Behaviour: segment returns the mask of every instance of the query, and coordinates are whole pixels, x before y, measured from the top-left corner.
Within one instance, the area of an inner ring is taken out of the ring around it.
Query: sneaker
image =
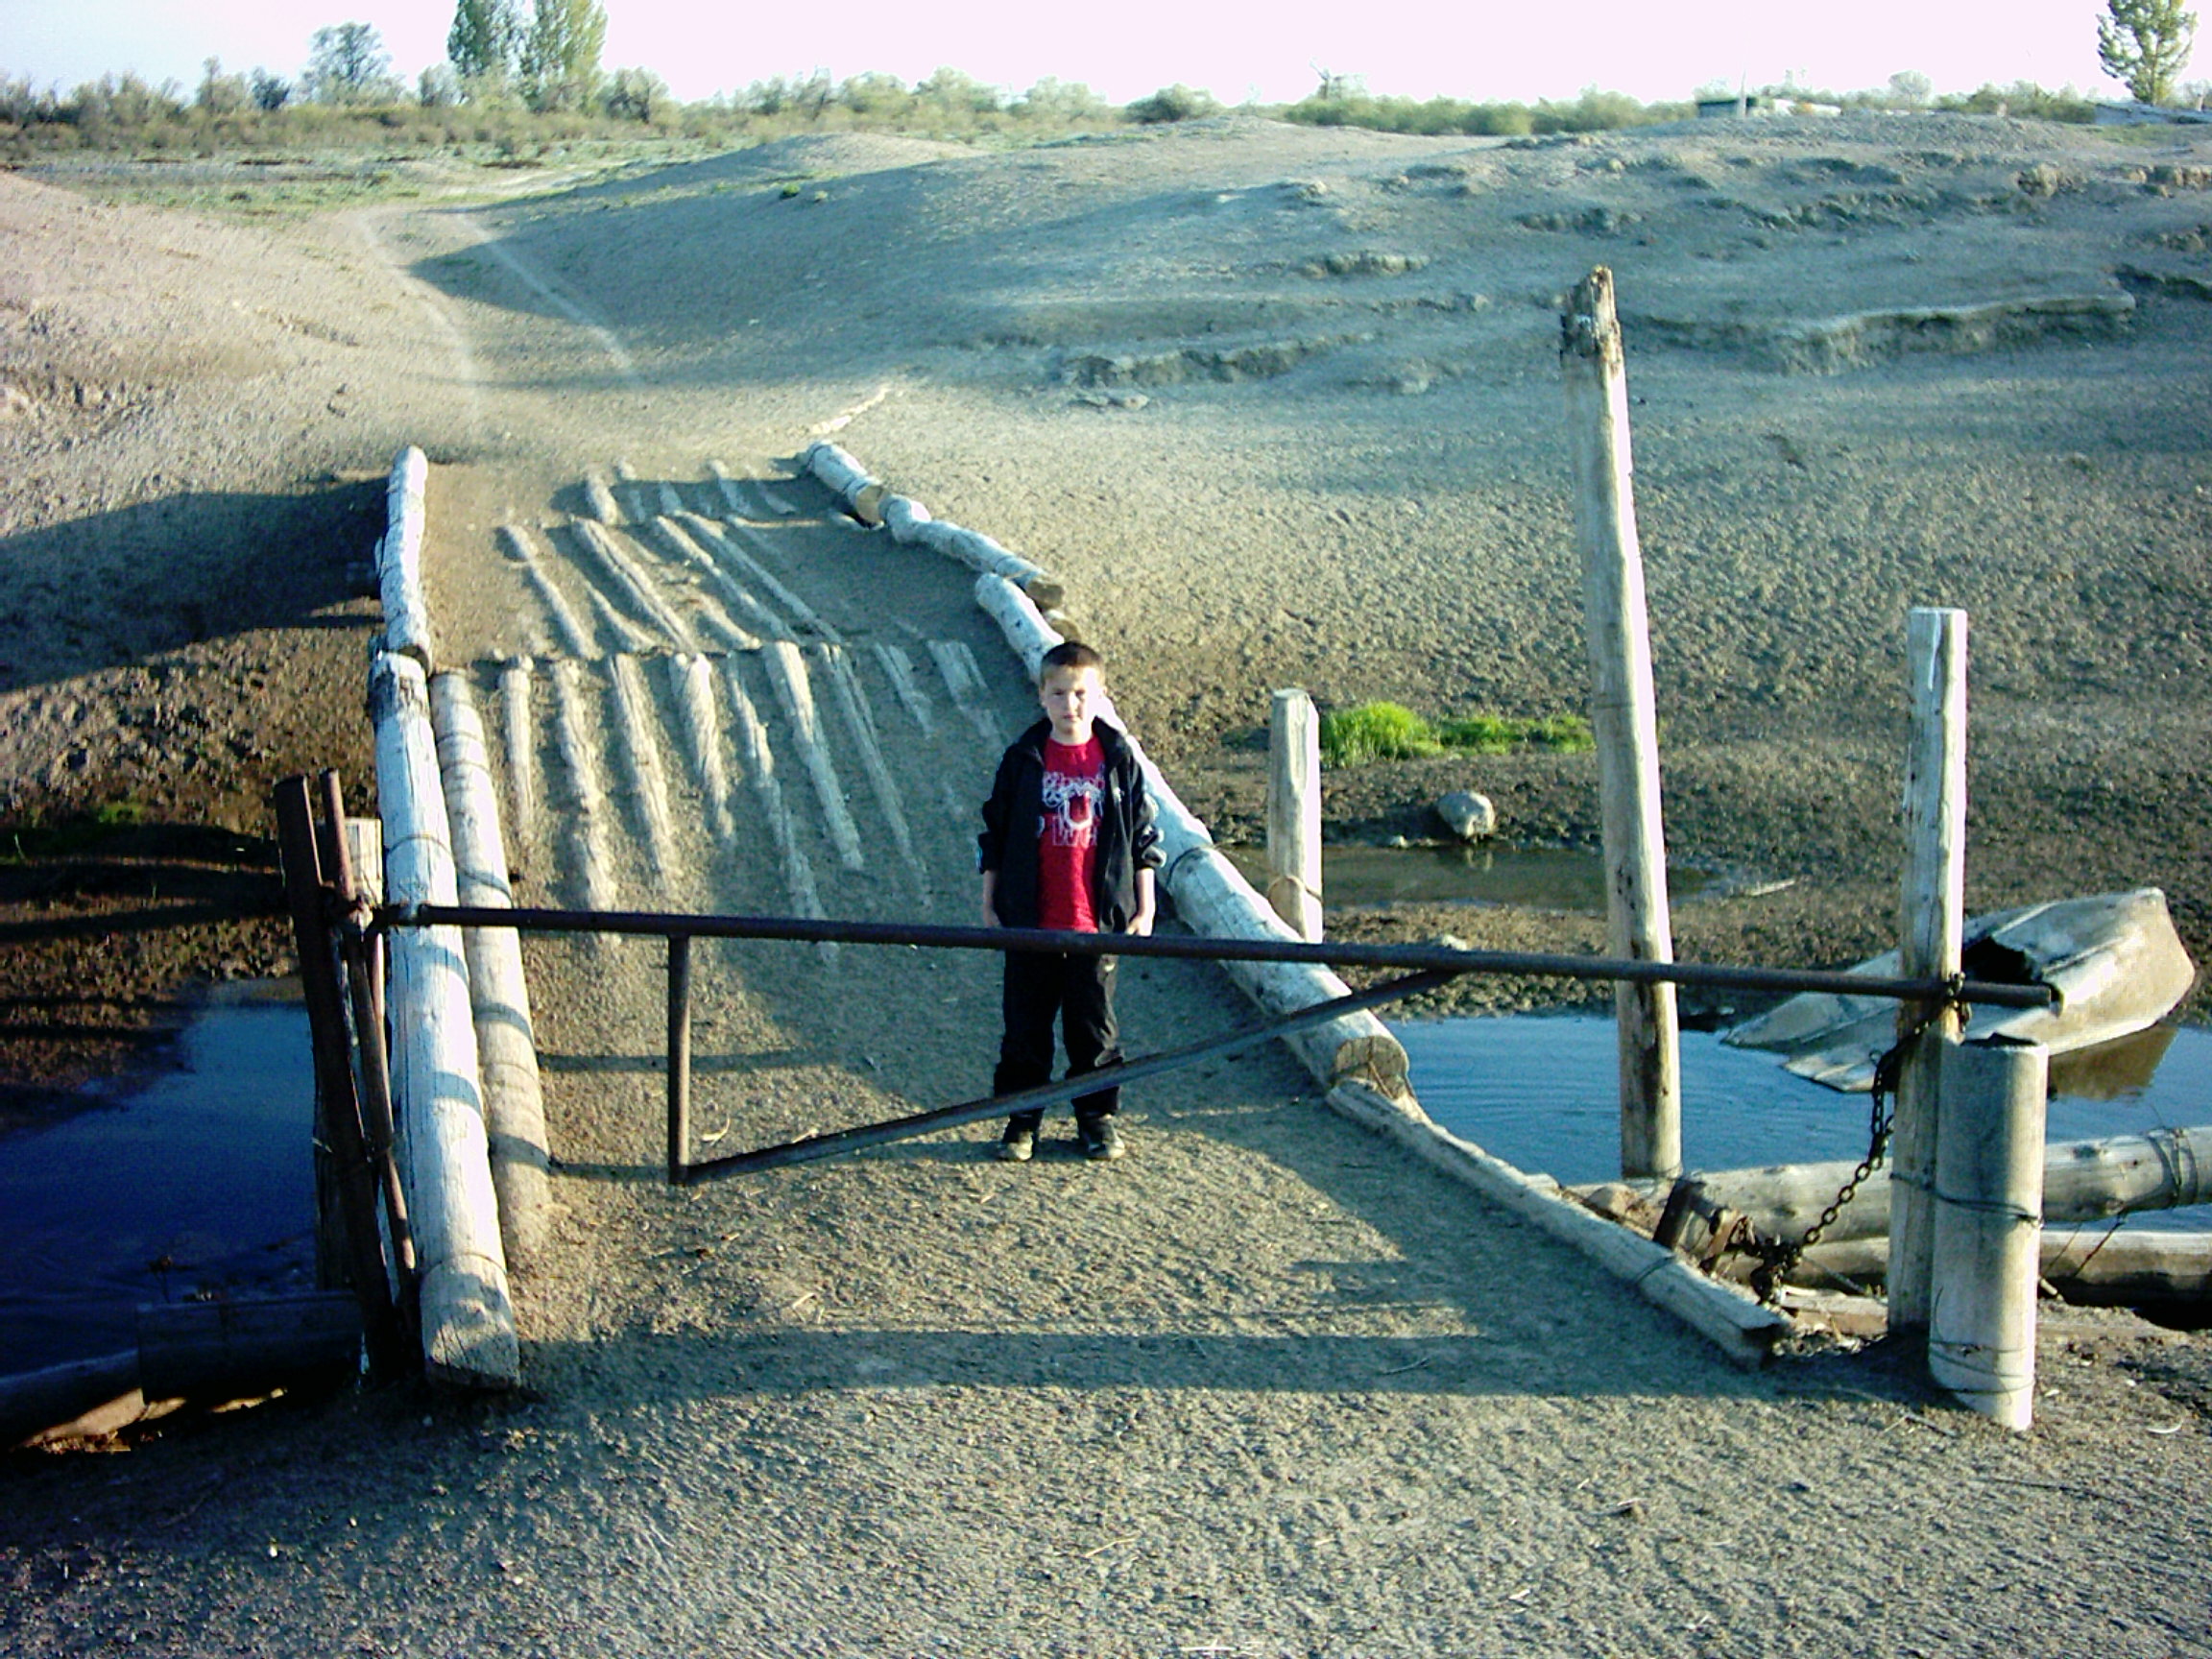
[[[1125,1154],[1126,1146],[1112,1119],[1107,1118],[1094,1123],[1079,1125],[1082,1155],[1090,1161],[1106,1162],[1120,1160]]]
[[[1021,1163],[1030,1161],[1035,1153],[1036,1131],[1027,1129],[1009,1129],[997,1146],[996,1157],[1002,1162]]]

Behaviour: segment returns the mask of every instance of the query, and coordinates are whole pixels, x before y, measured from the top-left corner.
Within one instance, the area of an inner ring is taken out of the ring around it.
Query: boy
[[[1120,731],[1095,713],[1104,699],[1103,659],[1090,646],[1067,640],[1040,660],[1038,695],[1046,715],[1011,745],[1000,762],[978,839],[985,926],[1147,935],[1155,920],[1155,871],[1162,862],[1155,814],[1134,751]],[[1004,956],[1004,1033],[993,1091],[1001,1094],[1050,1081],[1056,1016],[1060,1020],[1072,1077],[1121,1062],[1114,1004],[1116,958],[1109,956],[1011,951]],[[1125,1149],[1114,1123],[1119,1090],[1108,1087],[1075,1098],[1073,1106],[1083,1156],[1094,1161],[1118,1160]],[[1044,1114],[1041,1110],[1011,1115],[997,1153],[1001,1160],[1026,1163],[1032,1156]]]

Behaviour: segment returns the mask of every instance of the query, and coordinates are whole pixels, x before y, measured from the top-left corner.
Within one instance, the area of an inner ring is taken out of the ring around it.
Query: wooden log
[[[433,1379],[484,1388],[512,1388],[519,1380],[519,1354],[489,1160],[487,1128],[464,950],[457,927],[408,927],[396,930],[391,942],[389,1017],[392,1029],[392,1084],[419,1273],[419,1317],[426,1371]],[[375,732],[378,794],[386,833],[386,892],[394,904],[455,904],[457,884],[424,677],[419,664],[387,651],[371,665],[370,707]]]
[[[565,818],[569,831],[566,864],[580,881],[585,907],[597,910],[618,909],[619,898],[607,847],[607,801],[599,780],[596,750],[584,739],[584,708],[578,664],[570,660],[553,662],[550,673],[554,693],[554,742],[567,784]]]
[[[713,694],[711,662],[705,656],[678,656],[667,659],[668,678],[693,773],[700,788],[709,832],[717,843],[727,845],[734,835],[727,768],[724,763],[721,730]]]
[[[672,517],[663,516],[653,520],[651,529],[663,547],[699,571],[733,611],[768,638],[790,638],[792,630],[782,615],[772,610],[737,581]]]
[[[363,1342],[359,1310],[349,1293],[313,1293],[252,1300],[198,1302],[139,1307],[136,1317],[139,1387],[148,1399],[235,1399],[316,1377],[344,1377],[357,1370]]]
[[[783,872],[786,890],[795,915],[818,919],[825,917],[810,861],[797,840],[776,771],[774,755],[768,733],[747,690],[735,661],[726,664],[725,682],[738,751],[761,805]],[[836,946],[825,943],[817,950],[824,961],[836,960]]]
[[[427,462],[421,449],[411,446],[402,450],[393,466],[387,493],[388,513],[386,532],[379,545],[377,567],[386,648],[412,657],[427,670],[434,662],[434,647],[421,574],[421,553],[426,526]]]
[[[1971,1409],[2017,1431],[2032,1425],[2040,1206],[2048,1051],[2039,1046],[1999,1038],[1951,1045],[1942,1052],[1935,1179],[1928,1360],[1931,1378]]]
[[[1962,611],[1916,607],[1910,613],[1908,634],[1910,729],[1904,796],[1906,844],[1900,915],[1900,972],[1911,977],[1944,978],[1960,971],[1962,944],[1966,797],[1966,616]],[[1897,1016],[1900,1041],[1918,1031],[1906,1053],[1898,1084],[1892,1142],[1890,1330],[1898,1334],[1925,1332],[1930,1320],[1934,1218],[1931,1195],[1937,1136],[1938,1086],[1946,1050],[1957,1044],[1960,1025],[1957,1011],[1903,1002]]]
[[[2212,1203],[2212,1125],[2156,1130],[2149,1134],[2053,1143],[2045,1147],[2042,1212],[2046,1226],[2093,1222],[2128,1213]],[[1834,1198],[1856,1166],[1851,1160],[1697,1173],[1706,1202],[1742,1214],[1764,1238],[1791,1239],[1801,1237]],[[1822,1237],[1830,1244],[1888,1236],[1892,1214],[1892,1187],[1888,1170],[1876,1169]],[[1636,1185],[1646,1196],[1665,1197],[1666,1183]]]
[[[707,464],[709,473],[723,502],[730,512],[742,516],[751,515],[752,505],[739,488],[739,483],[718,460],[709,460]]]
[[[563,654],[581,657],[594,655],[589,633],[570,605],[550,579],[528,534],[519,525],[499,525],[494,537],[504,552],[521,566],[525,578],[545,613],[553,632],[555,648]]]
[[[27,1372],[0,1376],[0,1449],[12,1449],[113,1402],[136,1398],[138,1390],[138,1357],[135,1349]],[[123,1420],[137,1416],[133,1409]]]
[[[531,865],[538,845],[536,755],[531,660],[525,657],[509,659],[500,668],[499,681],[505,774],[518,854],[525,870]]]
[[[931,515],[921,503],[902,494],[891,494],[884,497],[881,506],[883,520],[895,541],[902,545],[909,545],[920,541],[923,527],[931,521]]]
[[[605,481],[595,473],[586,475],[582,485],[589,516],[596,521],[607,526],[618,526],[622,521],[622,513],[613,493]]]
[[[660,753],[658,715],[637,656],[624,653],[609,659],[613,717],[609,724],[615,740],[615,752],[637,807],[648,862],[656,876],[666,876],[676,865],[676,852],[666,776]]]
[[[850,453],[834,443],[817,440],[801,457],[801,466],[815,476],[842,504],[850,506],[852,499],[861,489],[878,482]]]
[[[778,700],[789,724],[792,741],[808,775],[831,842],[845,870],[856,872],[865,868],[865,859],[856,824],[853,818],[818,715],[806,662],[796,644],[788,640],[769,643],[761,654]]]
[[[1105,697],[1098,711],[1128,737],[1156,805],[1165,863],[1159,878],[1180,918],[1200,934],[1237,938],[1297,938],[1214,844],[1210,832],[1186,805]],[[1402,1046],[1374,1015],[1359,1012],[1284,1040],[1325,1087],[1348,1078],[1364,1080],[1390,1096],[1406,1093],[1408,1065]],[[1271,1013],[1287,1014],[1349,993],[1343,981],[1329,969],[1304,965],[1224,962],[1221,967],[1248,997]],[[1044,652],[1061,641],[1026,593],[1002,577],[983,576],[975,583],[976,601],[996,621],[1033,681]]]
[[[2039,1248],[2041,1281],[2062,1299],[2078,1305],[2137,1307],[2212,1305],[2212,1233],[2135,1229],[2115,1231],[2110,1224],[2047,1225],[2042,1228]],[[1828,1283],[1879,1284],[1887,1275],[1889,1240],[1885,1237],[1817,1244],[1808,1251],[1791,1282],[1807,1285]],[[1731,1277],[1747,1275],[1755,1260],[1737,1255],[1722,1264]]]
[[[878,663],[897,699],[926,737],[933,733],[934,722],[928,699],[916,679],[911,659],[902,648],[880,641],[873,641],[872,645]]]
[[[507,928],[471,928],[462,933],[485,1104],[491,1170],[506,1258],[511,1266],[528,1268],[541,1257],[549,1224],[549,1161],[541,1085],[518,933]],[[484,733],[466,676],[449,671],[433,677],[429,687],[441,774],[447,805],[459,903],[490,908],[512,908],[514,900]]]
[[[1064,605],[1066,597],[1064,586],[1031,562],[1008,550],[988,536],[944,520],[933,519],[917,526],[915,540],[924,546],[985,575],[1000,576],[1022,589],[1040,608],[1048,609]]]
[[[968,646],[963,641],[928,640],[926,646],[954,705],[982,737],[987,752],[998,753],[1004,749],[1009,739],[989,701],[980,669]]]
[[[757,585],[774,599],[785,617],[821,638],[840,642],[843,636],[747,550],[744,542],[759,548],[765,545],[759,533],[741,523],[710,520],[694,514],[675,515],[676,521],[695,535],[709,551],[733,567],[731,574]]]
[[[909,896],[926,907],[934,885],[915,845],[904,808],[902,794],[883,754],[872,712],[844,646],[817,643],[808,653],[830,687],[853,749],[858,755],[881,821],[907,872]]]
[[[1394,1099],[1353,1082],[1331,1089],[1328,1103],[1341,1115],[1393,1140],[1434,1167],[1585,1255],[1715,1344],[1734,1362],[1749,1368],[1765,1363],[1777,1340],[1790,1333],[1791,1322],[1738,1288],[1708,1278],[1666,1249],[1563,1198],[1550,1178],[1524,1173],[1477,1146],[1440,1128],[1408,1099]]]
[[[1599,266],[1576,287],[1562,321],[1561,361],[1567,398],[1592,691],[1592,722],[1599,757],[1602,831],[1607,872],[1609,950],[1616,958],[1672,961],[1653,688],[1642,560],[1635,518],[1625,371],[1611,272]],[[1624,1177],[1668,1177],[1680,1171],[1679,1035],[1673,986],[1621,984],[1616,989],[1621,1081],[1622,1166]]]
[[[633,559],[612,531],[589,519],[572,521],[570,528],[574,540],[591,553],[623,598],[631,614],[650,624],[663,638],[655,642],[668,644],[680,651],[695,652],[700,646],[689,626],[660,594],[651,576]]]
[[[1319,721],[1312,700],[1301,687],[1274,691],[1271,701],[1268,795],[1266,808],[1267,901],[1293,932],[1310,942],[1320,942],[1323,932],[1321,807]]]

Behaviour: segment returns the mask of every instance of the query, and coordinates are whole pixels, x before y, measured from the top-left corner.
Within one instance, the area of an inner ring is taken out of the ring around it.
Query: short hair
[[[1050,673],[1057,669],[1082,670],[1089,668],[1104,676],[1104,660],[1096,649],[1079,640],[1067,639],[1044,653],[1038,665],[1037,680],[1040,686]]]

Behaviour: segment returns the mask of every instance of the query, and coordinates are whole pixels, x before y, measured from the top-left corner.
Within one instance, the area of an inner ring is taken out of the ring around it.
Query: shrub
[[[1431,757],[1451,751],[1493,755],[1524,749],[1539,749],[1561,753],[1587,753],[1596,746],[1588,721],[1577,714],[1525,718],[1479,713],[1444,719],[1433,724],[1399,704],[1374,701],[1323,715],[1319,741],[1325,764],[1338,768],[1379,760]]]
[[[1142,125],[1175,123],[1217,113],[1220,105],[1208,93],[1177,84],[1127,105],[1124,111],[1128,119]]]
[[[1380,759],[1408,758],[1440,752],[1441,745],[1429,722],[1401,705],[1378,701],[1325,714],[1321,722],[1320,744],[1324,763],[1337,767],[1357,765]]]

